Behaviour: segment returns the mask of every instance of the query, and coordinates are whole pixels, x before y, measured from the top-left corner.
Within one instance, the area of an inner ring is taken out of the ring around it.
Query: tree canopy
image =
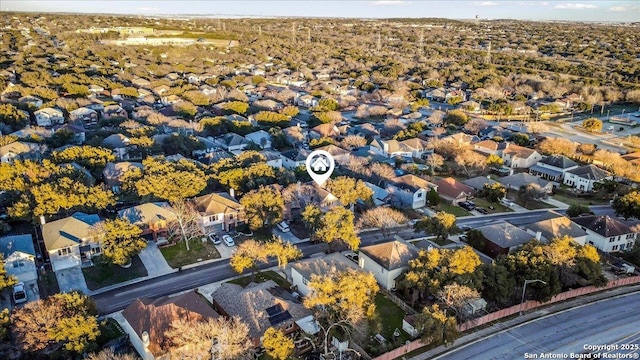
[[[280,192],[274,190],[270,187],[261,186],[258,190],[254,190],[244,195],[239,202],[244,206],[247,222],[252,230],[269,230],[283,219],[284,209],[284,200]]]
[[[131,224],[128,220],[120,218],[108,219],[99,223],[94,226],[93,232],[96,241],[100,242],[104,256],[115,264],[122,266],[130,263],[132,257],[136,255],[148,245],[145,240],[141,238],[142,231],[138,226]]]

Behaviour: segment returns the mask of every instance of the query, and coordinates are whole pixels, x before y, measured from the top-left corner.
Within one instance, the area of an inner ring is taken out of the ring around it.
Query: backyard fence
[[[589,286],[564,292],[553,297],[548,301],[543,303],[538,301],[530,300],[522,303],[522,311],[528,311],[544,305],[547,305],[577,297],[597,292],[622,286],[631,285],[640,283],[640,276],[634,276],[609,281],[606,286],[602,287]],[[520,304],[519,304],[486,315],[466,322],[458,325],[458,331],[461,332],[492,322],[499,319],[517,314],[520,310]],[[402,346],[379,356],[372,360],[390,360],[403,357],[408,353],[426,345],[422,343],[420,338]]]

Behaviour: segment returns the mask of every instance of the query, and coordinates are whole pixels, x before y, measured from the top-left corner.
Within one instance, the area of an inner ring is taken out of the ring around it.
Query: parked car
[[[289,232],[290,230],[289,226],[288,225],[285,221],[283,221],[279,223],[278,222],[277,227],[278,229],[283,232]]]
[[[27,296],[24,283],[20,282],[16,284],[15,284],[13,288],[13,295],[14,303],[17,304],[27,302]]]
[[[478,207],[476,207],[475,210],[482,214],[488,214],[488,210],[484,208]]]
[[[234,240],[233,239],[230,235],[226,235],[226,234],[222,236],[222,239],[225,244],[226,245],[230,247],[234,246],[235,244]]]
[[[208,233],[207,236],[211,242],[215,245],[217,245],[221,244],[221,239],[214,233]]]
[[[470,230],[471,229],[470,226],[466,225],[463,225],[459,228],[463,231],[465,231],[465,232]]]
[[[471,211],[475,209],[476,207],[474,203],[470,201],[467,201],[457,204],[461,207],[469,211]]]

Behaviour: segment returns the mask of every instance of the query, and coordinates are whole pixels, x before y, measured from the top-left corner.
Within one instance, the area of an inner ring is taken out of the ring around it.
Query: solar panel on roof
[[[284,312],[284,310],[281,305],[282,304],[277,304],[273,306],[266,309],[267,314],[271,317],[283,312]]]
[[[287,311],[285,311],[271,317],[269,317],[269,321],[272,326],[274,326],[292,318],[291,314]]]

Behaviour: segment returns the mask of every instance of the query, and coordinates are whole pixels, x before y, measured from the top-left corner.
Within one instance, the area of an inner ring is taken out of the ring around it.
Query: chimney
[[[45,216],[43,215],[41,216],[40,217],[40,221],[41,225],[44,225],[46,222]]]
[[[539,241],[541,240],[541,232],[539,231],[537,231],[535,235],[535,239]]]
[[[232,188],[230,188],[229,193],[232,198],[235,199],[235,190]]]

